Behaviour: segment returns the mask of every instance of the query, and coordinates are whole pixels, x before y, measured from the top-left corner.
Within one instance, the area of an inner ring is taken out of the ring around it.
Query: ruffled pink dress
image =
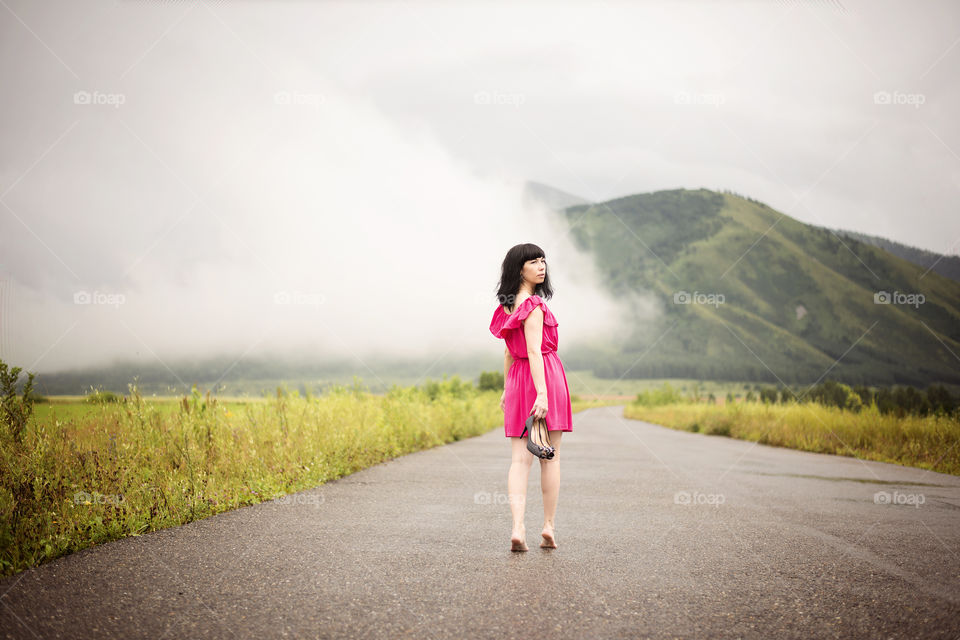
[[[510,315],[498,304],[490,324],[490,331],[495,337],[504,339],[514,361],[508,372],[505,384],[505,437],[521,437],[527,417],[531,414],[537,394],[530,368],[523,322],[536,306],[541,305],[544,316],[541,350],[543,357],[548,409],[545,419],[549,431],[572,431],[572,410],[568,386],[563,366],[556,351],[558,344],[557,320],[540,296],[533,295],[522,301]]]

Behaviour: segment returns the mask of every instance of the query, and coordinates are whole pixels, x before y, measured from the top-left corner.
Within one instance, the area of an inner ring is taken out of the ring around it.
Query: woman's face
[[[522,273],[525,281],[533,283],[536,286],[544,281],[546,270],[546,263],[545,258],[540,257],[532,260],[528,260],[524,265]]]

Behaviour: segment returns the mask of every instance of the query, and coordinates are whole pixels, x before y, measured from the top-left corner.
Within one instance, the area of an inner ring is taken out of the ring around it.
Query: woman
[[[559,491],[560,472],[558,455],[563,432],[572,431],[572,411],[565,373],[556,349],[558,344],[557,321],[543,300],[552,297],[544,251],[536,245],[527,243],[513,246],[504,257],[498,292],[499,304],[489,326],[494,336],[505,340],[504,365],[505,386],[500,405],[504,412],[505,435],[511,439],[512,460],[508,476],[508,491],[513,519],[511,551],[528,551],[525,540],[524,509],[529,471],[535,456],[527,450],[524,428],[527,417],[531,414],[546,421],[551,444],[557,451],[552,460],[540,459],[544,512],[541,548],[556,548],[554,521]]]

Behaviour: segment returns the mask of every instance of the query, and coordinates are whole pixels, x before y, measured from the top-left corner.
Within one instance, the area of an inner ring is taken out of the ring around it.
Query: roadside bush
[[[85,402],[93,404],[116,403],[121,403],[125,401],[123,396],[110,391],[104,391],[100,389],[95,389],[91,388],[91,392],[85,396]]]
[[[428,379],[426,383],[419,388],[423,390],[431,401],[435,401],[440,397],[467,398],[472,397],[478,390],[471,381],[462,380],[458,375],[455,375],[442,381],[435,381]],[[499,388],[503,388],[502,382]]]
[[[658,406],[682,402],[685,400],[679,391],[675,389],[668,383],[664,383],[660,389],[654,389],[641,392],[637,394],[634,403],[644,406]]]
[[[848,385],[830,380],[815,386],[804,397],[809,400],[825,406],[830,406],[853,411],[858,411],[864,406],[860,396]]]
[[[14,442],[18,443],[22,441],[24,431],[32,413],[34,400],[33,389],[34,373],[29,373],[20,397],[17,396],[16,383],[23,368],[17,367],[9,369],[7,364],[0,360],[0,392],[2,396],[0,400],[0,417],[5,435],[9,435]]]
[[[479,391],[490,390],[503,390],[505,382],[503,372],[499,371],[489,372],[486,371],[481,373],[479,379],[477,387]]]
[[[777,403],[778,399],[778,392],[776,388],[770,387],[761,389],[759,393],[759,397],[760,401],[764,403],[773,404]]]

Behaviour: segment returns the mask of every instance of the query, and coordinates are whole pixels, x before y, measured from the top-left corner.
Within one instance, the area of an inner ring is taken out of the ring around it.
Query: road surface
[[[538,548],[542,509],[537,462],[531,472],[527,506],[528,553],[510,552],[511,519],[505,493],[510,446],[502,430],[398,458],[293,496],[240,509],[174,528],[100,545],[0,581],[0,636],[13,638],[635,638],[960,638],[960,477],[893,465],[771,447],[734,439],[677,431],[622,417],[622,406],[575,413],[574,431],[564,435],[555,551]]]

